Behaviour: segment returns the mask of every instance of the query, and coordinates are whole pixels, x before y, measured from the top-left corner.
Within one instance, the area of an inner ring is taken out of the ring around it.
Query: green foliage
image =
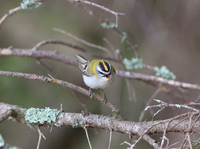
[[[25,120],[29,122],[30,123],[35,123],[44,124],[45,122],[52,123],[50,122],[55,122],[56,120],[57,115],[61,112],[62,111],[60,111],[56,109],[51,109],[48,107],[44,108],[46,109],[32,108],[30,108],[26,111],[25,116]]]
[[[129,61],[126,57],[123,61],[124,64],[127,70],[138,69],[143,67],[143,63],[142,59],[138,58],[133,58],[130,60]]]
[[[198,139],[191,141],[192,144],[192,148],[195,149],[200,149],[200,138],[196,138]]]
[[[21,8],[24,9],[30,9],[39,7],[42,3],[41,2],[37,2],[37,0],[23,0],[23,2],[21,4]]]
[[[106,24],[108,23],[102,23],[101,26],[106,29],[112,29],[116,27],[116,24],[114,23]]]
[[[161,68],[157,67],[154,67],[154,69],[156,72],[156,76],[157,76],[167,79],[174,79],[172,80],[176,79],[176,77],[173,73],[168,70],[166,66],[162,66]]]

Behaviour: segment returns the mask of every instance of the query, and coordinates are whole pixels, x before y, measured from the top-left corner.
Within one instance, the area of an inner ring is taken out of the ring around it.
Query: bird
[[[80,70],[82,73],[84,83],[89,87],[90,98],[91,97],[92,99],[92,89],[101,89],[104,95],[104,101],[106,104],[107,99],[104,89],[112,84],[115,79],[115,76],[116,72],[113,66],[107,60],[101,59],[95,59],[91,61],[90,61],[81,55],[77,54],[75,56],[78,61],[78,65]]]

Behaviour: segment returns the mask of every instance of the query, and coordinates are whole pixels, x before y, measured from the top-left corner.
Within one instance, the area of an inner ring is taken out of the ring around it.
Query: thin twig
[[[88,132],[86,127],[84,127],[84,128],[86,135],[87,139],[90,149],[92,149],[92,148],[89,137]]]
[[[76,93],[72,90],[72,94],[75,96],[75,100],[76,98],[78,102],[83,109],[85,114],[88,114],[89,113],[87,108],[86,104],[82,103],[80,99]]]
[[[158,114],[166,108],[166,106],[162,106],[164,107],[160,107],[162,108],[160,109],[153,115],[152,120],[153,121]]]
[[[187,134],[188,142],[190,149],[193,149],[191,142],[190,136],[189,133],[189,132],[185,134]]]
[[[135,44],[134,44],[132,40],[127,36],[125,40],[130,44],[134,51],[135,57],[139,58],[140,57],[138,51],[138,46]],[[98,14],[94,12],[92,12],[92,16],[96,16],[94,17],[98,18],[99,21],[103,23],[109,24],[111,23],[107,18],[103,18]],[[123,32],[119,30],[119,29],[115,27],[116,28],[112,28],[114,31],[122,37],[124,36]],[[85,7],[81,5],[78,5],[79,7],[88,13],[91,14],[91,11]]]
[[[199,110],[195,108],[191,107],[187,105],[175,104],[170,104],[160,100],[156,99],[153,100],[157,102],[162,104],[160,104],[161,108],[163,106],[173,107],[180,108],[184,108],[195,111],[195,112],[199,112]]]
[[[37,59],[40,64],[45,68],[46,68],[48,72],[50,72],[59,79],[61,79],[54,71],[39,59]],[[75,97],[81,106],[84,110],[85,113],[88,114],[88,110],[85,103],[84,105],[73,90],[71,90],[72,93]],[[54,79],[56,79],[54,78],[53,78],[51,75],[50,78]],[[62,107],[62,104],[61,105]],[[61,110],[62,112],[62,109]]]
[[[166,138],[166,131],[169,125],[170,121],[167,123],[167,124],[163,134],[161,144],[160,149],[162,149],[163,145],[164,145],[164,141]],[[168,144],[167,144],[165,148],[167,148]]]
[[[161,90],[159,89],[158,88],[148,100],[146,103],[145,108],[150,105],[154,98],[159,94]],[[142,121],[146,112],[146,110],[143,110],[140,115],[139,120],[140,121]]]
[[[67,42],[68,41],[64,41],[55,39],[51,39],[47,40],[44,40],[40,42],[31,49],[33,52],[37,52],[38,49],[40,49],[38,48],[47,44],[58,44],[73,48],[74,49],[88,54],[89,55],[100,58],[114,61],[118,62],[119,60],[112,56],[108,56],[100,55],[94,52],[88,50],[75,44]]]
[[[111,147],[112,135],[112,129],[108,130],[110,131],[109,140],[109,142],[108,149],[112,148]]]
[[[120,13],[113,11],[108,8],[105,7],[101,5],[99,5],[95,3],[84,0],[76,0],[74,1],[80,2],[85,4],[94,6],[101,9],[114,15],[115,15],[116,19],[115,27],[117,28],[118,26],[118,19],[119,15],[126,15],[124,13]]]
[[[137,101],[136,92],[134,87],[131,83],[130,80],[126,79],[125,80],[126,82],[128,95],[129,101],[132,101],[136,102]]]
[[[166,149],[171,149],[171,147],[179,143],[183,142],[183,140],[176,142],[168,146]]]
[[[39,136],[37,147],[37,149],[39,149],[41,141],[42,136],[46,141],[46,139],[44,135],[41,131],[39,127],[37,127],[37,129]]]
[[[121,59],[119,58],[119,54],[116,53],[114,46],[112,44],[108,39],[104,38],[102,39],[109,45],[111,50],[112,50],[112,52],[115,56],[115,58],[117,54],[117,57],[117,58]]]
[[[131,146],[133,149],[136,145],[143,137],[144,136],[146,135],[149,129],[153,127],[153,125],[150,126],[145,130],[141,133],[140,133],[139,137],[135,142],[135,143],[131,145]]]
[[[131,143],[130,143],[126,141],[123,142],[119,145],[122,145],[126,144],[130,146],[131,146]]]
[[[72,34],[61,29],[55,28],[54,27],[54,31],[57,31],[70,37],[88,46],[98,49],[105,51],[107,54],[112,55],[112,53],[106,48],[98,45],[92,44],[94,43],[89,43],[89,42],[82,39]]]
[[[187,141],[187,136],[185,134],[183,141],[183,142],[179,148],[179,149],[183,149],[183,148],[185,145]]]
[[[0,20],[0,29],[1,27],[1,26],[6,19],[10,16],[17,12],[18,11],[22,9],[21,6],[19,6],[15,8],[8,11]]]

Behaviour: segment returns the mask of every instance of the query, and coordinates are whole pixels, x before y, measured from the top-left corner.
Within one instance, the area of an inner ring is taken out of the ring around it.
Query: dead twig
[[[22,9],[21,6],[19,6],[15,8],[8,11],[0,20],[0,29],[3,23],[8,17],[12,15],[18,11]]]
[[[115,15],[116,19],[115,27],[117,28],[118,26],[118,19],[120,15],[126,15],[123,13],[119,13],[112,10],[101,5],[99,5],[95,3],[89,1],[83,0],[74,0],[74,1],[83,3],[84,4],[90,5],[101,9],[105,11],[114,15]]]
[[[105,52],[111,56],[113,54],[106,48],[98,45],[92,44],[94,43],[89,43],[89,42],[82,39],[72,34],[61,29],[55,28],[54,27],[54,31],[57,31],[70,37],[86,45],[94,48],[99,49]]]

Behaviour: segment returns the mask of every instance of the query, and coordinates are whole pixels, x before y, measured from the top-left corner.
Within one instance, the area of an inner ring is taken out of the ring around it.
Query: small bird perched
[[[103,89],[107,87],[114,81],[115,75],[116,73],[114,68],[108,61],[100,59],[95,59],[90,62],[89,60],[80,55],[76,55],[76,57],[79,63],[79,68],[83,74],[83,78],[84,82],[89,88],[90,95],[92,94],[92,90],[90,89],[102,89],[102,90],[104,94],[104,98],[106,101],[106,96],[103,90]]]

